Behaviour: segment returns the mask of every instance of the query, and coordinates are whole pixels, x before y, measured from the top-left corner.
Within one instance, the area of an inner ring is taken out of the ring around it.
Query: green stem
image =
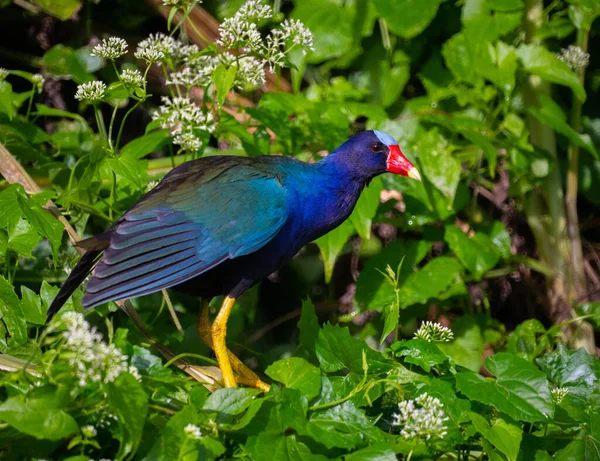
[[[99,133],[103,139],[106,144],[107,141],[107,137],[106,130],[101,111],[96,103],[94,103],[94,112],[98,128]]]
[[[570,246],[571,278],[575,299],[581,298],[587,291],[587,285],[586,280],[577,206],[579,162],[579,147],[572,142],[569,144],[568,155],[569,157],[568,166],[565,204],[567,216],[567,230],[570,241]],[[582,107],[583,103],[575,94],[574,96],[570,122],[571,126],[576,132],[580,132],[581,128]],[[578,29],[576,45],[586,52],[588,48],[589,30]],[[583,86],[585,75],[585,67],[578,71],[579,79]]]
[[[110,150],[114,153],[115,153],[114,148],[113,150],[112,137],[113,127],[115,120],[116,114],[118,110],[118,105],[115,105],[112,114],[109,126],[108,137],[108,142]]]
[[[138,100],[126,113],[123,118],[121,122],[121,123],[114,147],[115,153],[119,148],[120,142],[123,131],[124,126],[127,119],[130,114],[143,102],[142,100]]]
[[[31,114],[32,104],[34,99],[36,86],[34,84],[32,91],[31,97],[29,99],[28,106],[26,114],[26,119],[29,120],[30,112]]]

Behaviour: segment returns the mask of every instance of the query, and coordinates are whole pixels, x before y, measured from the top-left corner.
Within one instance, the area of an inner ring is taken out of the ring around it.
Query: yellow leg
[[[229,350],[225,348],[231,368],[237,372],[239,376],[234,381],[247,386],[256,388],[269,392],[270,386],[262,381],[260,378]],[[202,299],[202,304],[200,314],[197,321],[196,328],[199,335],[203,341],[209,348],[214,349],[213,335],[208,313],[208,302]],[[228,316],[234,301],[232,298],[226,298],[221,309],[220,315],[228,299],[232,305],[228,307],[229,311],[225,320],[225,328]],[[225,330],[223,333],[223,344],[225,347]],[[220,367],[222,362],[219,360],[219,356],[217,355]],[[225,376],[222,368],[222,373],[225,381]],[[226,381],[225,384],[229,387]]]

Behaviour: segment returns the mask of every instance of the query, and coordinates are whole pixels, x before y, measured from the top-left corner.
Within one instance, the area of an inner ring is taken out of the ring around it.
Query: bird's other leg
[[[236,356],[227,348],[227,354],[232,367],[238,374],[237,382],[246,386],[253,387],[268,392],[271,387],[264,382],[249,368]],[[203,341],[210,349],[214,349],[211,331],[211,325],[209,319],[209,302],[203,299],[201,302],[201,308],[196,325],[197,332]]]

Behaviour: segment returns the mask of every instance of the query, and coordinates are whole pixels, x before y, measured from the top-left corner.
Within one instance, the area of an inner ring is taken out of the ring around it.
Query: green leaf
[[[395,298],[393,287],[388,283],[380,271],[384,270],[388,265],[393,268],[397,268],[402,260],[402,265],[399,278],[399,285],[405,282],[430,249],[431,243],[425,240],[408,240],[398,239],[383,249],[379,254],[369,259],[361,271],[357,282],[356,301],[362,310],[379,310],[393,302]]]
[[[27,325],[21,309],[21,304],[12,287],[4,277],[0,276],[0,317],[4,322],[12,340],[17,344],[25,344],[27,341]]]
[[[34,2],[42,8],[45,12],[62,20],[66,20],[72,17],[81,7],[81,2],[78,0],[34,0]]]
[[[470,399],[494,406],[514,419],[531,422],[548,421],[554,415],[554,409],[551,403],[550,388],[544,374],[529,362],[509,353],[498,353],[486,360],[486,368],[497,377],[496,381],[488,380],[473,372],[465,372],[457,373],[456,380],[458,389]]]
[[[586,100],[586,93],[584,88],[576,74],[572,71],[566,63],[558,59],[556,55],[540,45],[530,44],[522,45],[517,49],[517,54],[525,70],[532,74],[537,75],[545,80],[570,87],[581,101]]]
[[[429,373],[431,369],[448,361],[448,357],[433,343],[417,338],[409,340],[404,340],[393,343],[390,347],[396,357],[404,357],[405,362],[417,365],[422,368],[425,372]]]
[[[313,363],[317,363],[315,348],[316,340],[320,331],[318,319],[315,313],[314,305],[310,299],[306,299],[302,303],[301,317],[297,325],[299,330],[299,343],[294,355],[301,357]]]
[[[237,71],[237,67],[233,66],[226,68],[224,64],[220,64],[215,70],[213,75],[217,94],[217,99],[219,107],[223,105],[226,97],[229,92],[232,88],[234,83]]]
[[[396,461],[397,459],[395,454],[387,443],[377,443],[379,444],[374,444],[356,451],[343,457],[345,461]]]
[[[350,51],[354,43],[354,37],[352,26],[357,11],[349,5],[343,6],[334,0],[299,0],[296,4],[292,17],[301,20],[312,33],[314,40],[314,50],[307,58],[312,62],[319,62],[329,58],[338,57]]]
[[[270,365],[265,371],[268,376],[289,388],[298,390],[309,400],[315,397],[319,394],[321,385],[321,370],[300,357],[290,357],[278,361]]]
[[[455,259],[447,257],[439,257],[430,261],[420,270],[411,274],[400,288],[400,293],[401,307],[404,308],[416,304],[425,304],[429,300],[437,297],[446,291],[453,285],[458,283],[462,283],[461,276],[462,269],[459,263]]]
[[[23,285],[21,288],[22,301],[21,302],[21,309],[23,316],[27,322],[39,325],[44,325],[46,322],[46,309],[43,308],[40,297],[34,292],[25,286]]]
[[[332,276],[334,266],[338,255],[339,255],[348,239],[354,232],[354,228],[350,222],[351,221],[346,220],[339,226],[314,242],[318,245],[318,246],[322,256],[325,270],[325,280],[328,284]]]
[[[107,158],[106,160],[112,171],[118,176],[128,180],[135,185],[138,190],[142,190],[145,185],[144,177],[146,175],[144,166],[144,162],[128,156],[128,157],[120,155],[115,158]]]
[[[0,419],[21,432],[39,439],[45,439],[55,441],[60,440],[78,432],[79,428],[72,416],[60,409],[56,407],[55,398],[32,398],[28,399],[22,395],[10,397],[0,405]]]
[[[365,354],[366,359],[369,369],[369,373],[376,373],[388,371],[393,367],[393,363],[382,354],[370,348],[365,342],[350,336],[349,329],[327,323],[320,330],[316,346],[316,353],[322,370],[326,372],[335,372],[346,368],[355,373],[363,375],[363,354]]]
[[[131,373],[121,373],[115,381],[106,385],[107,402],[113,412],[117,417],[119,428],[118,439],[120,443],[119,450],[115,458],[123,459],[126,456],[133,456],[136,452],[141,440],[148,411],[148,396],[141,385]]]
[[[175,460],[180,460],[181,451],[187,439],[184,429],[188,424],[196,424],[198,419],[196,410],[193,405],[187,405],[180,411],[170,418],[165,427],[161,430],[158,438],[154,443],[149,453],[145,456],[144,461],[150,461]]]
[[[492,178],[495,176],[495,171],[497,160],[497,149],[487,137],[479,133],[471,131],[464,130],[460,132],[467,140],[476,145],[480,147],[486,159],[488,165],[488,169],[489,173]]]
[[[15,114],[15,108],[13,103],[14,95],[11,84],[9,82],[2,80],[0,83],[0,112],[6,114],[9,120],[12,120]]]
[[[39,104],[39,103],[35,105],[36,109],[36,115],[39,116],[60,117],[73,119],[82,123],[86,123],[85,119],[81,115],[74,113],[50,107],[44,104]]]
[[[8,225],[8,237],[7,246],[21,255],[29,258],[33,257],[32,252],[38,244],[40,240],[39,234],[35,230],[29,223],[29,222],[23,219],[19,219],[14,225]],[[16,206],[18,212],[18,205],[17,207]]]
[[[52,248],[54,259],[58,260],[58,252],[62,239],[64,229],[61,223],[45,209],[36,204],[34,199],[27,199],[22,196],[18,196],[17,200],[20,206],[22,213],[36,231],[50,241]]]
[[[131,141],[120,149],[120,156],[135,159],[140,159],[149,154],[159,149],[170,141],[169,130],[158,130],[146,134]]]
[[[566,115],[562,111],[561,107],[550,98],[544,95],[540,95],[539,99],[540,107],[531,106],[527,106],[527,111],[542,123],[552,128],[569,139],[573,144],[583,148],[589,152],[597,159],[599,159],[596,149],[589,135],[578,133],[568,124]]]
[[[225,388],[223,389],[218,389],[209,396],[206,402],[203,406],[204,410],[219,412],[234,416],[239,414],[246,410],[256,395],[260,393],[260,391],[256,389],[242,388]]]
[[[475,276],[476,280],[480,280],[484,273],[491,269],[497,264],[500,259],[500,252],[488,236],[479,232],[470,238],[455,225],[448,225],[445,229],[444,239],[452,250],[467,269]]]
[[[373,180],[367,188],[361,194],[349,219],[361,238],[368,240],[371,235],[371,229],[372,221],[376,214],[379,207],[380,198],[380,194],[383,188],[383,184],[381,178],[378,177]]]
[[[438,348],[449,357],[457,364],[474,371],[479,371],[482,364],[482,358],[484,347],[484,341],[481,327],[476,316],[461,316],[453,323],[452,328],[455,339],[449,343],[441,343],[437,344]]]
[[[42,64],[46,69],[47,74],[55,76],[72,78],[75,82],[79,84],[94,80],[94,75],[87,71],[85,61],[71,48],[59,44],[47,51],[42,58]]]
[[[422,172],[426,177],[443,195],[449,199],[449,206],[455,197],[457,188],[460,178],[461,167],[459,162],[453,157],[449,150],[447,140],[435,129],[429,131],[419,139],[419,158],[422,168]]]
[[[509,461],[516,461],[518,455],[523,433],[521,428],[513,424],[507,422],[500,418],[497,419],[491,427],[488,423],[486,419],[478,414],[472,412],[469,413],[474,426],[477,431],[507,457]]]
[[[374,3],[379,14],[387,23],[390,30],[400,37],[407,39],[413,38],[422,32],[431,22],[435,16],[439,6],[444,0],[375,0]]]

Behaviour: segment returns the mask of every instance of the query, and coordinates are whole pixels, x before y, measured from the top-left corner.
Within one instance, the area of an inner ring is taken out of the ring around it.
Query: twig
[[[185,337],[184,331],[178,318],[177,314],[171,301],[168,293],[166,289],[162,289],[161,291],[164,299],[166,303],[170,314],[174,324],[181,335]]]

